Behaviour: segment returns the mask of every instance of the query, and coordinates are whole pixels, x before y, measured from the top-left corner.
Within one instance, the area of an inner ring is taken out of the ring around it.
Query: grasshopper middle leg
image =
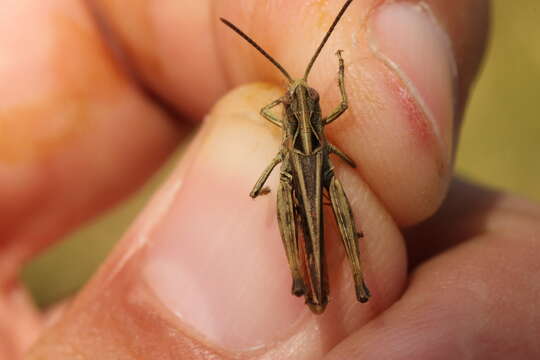
[[[329,192],[333,210],[345,249],[348,258],[352,268],[353,276],[355,283],[356,296],[358,300],[363,303],[369,301],[370,293],[364,281],[363,277],[358,244],[358,238],[362,236],[356,229],[350,205],[342,186],[340,182],[335,176],[333,170],[330,170],[327,177],[327,188]]]
[[[351,158],[338,148],[335,146],[331,144],[328,144],[328,146],[329,152],[335,154],[343,160],[350,166],[354,168],[356,168],[356,164],[355,163]]]
[[[273,170],[283,159],[282,154],[278,153],[276,156],[267,167],[254,186],[250,194],[253,199],[262,194],[268,193],[270,191],[263,191],[263,187],[269,176]]]

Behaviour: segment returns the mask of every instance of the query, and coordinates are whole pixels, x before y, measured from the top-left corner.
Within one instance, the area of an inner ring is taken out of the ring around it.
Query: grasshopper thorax
[[[295,150],[305,155],[310,155],[319,149],[323,142],[321,115],[318,92],[309,86],[303,78],[290,83],[287,93],[283,102],[285,110],[285,117],[288,123],[289,135],[291,138],[291,143]]]

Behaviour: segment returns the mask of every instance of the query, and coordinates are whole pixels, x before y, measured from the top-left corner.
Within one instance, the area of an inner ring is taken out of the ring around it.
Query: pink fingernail
[[[416,4],[395,2],[387,5],[383,5],[375,11],[371,19],[369,44],[372,52],[394,72],[417,102],[418,107],[422,110],[431,130],[447,155],[451,149],[452,129],[455,113],[457,69],[449,37],[434,16],[427,4],[423,3]]]

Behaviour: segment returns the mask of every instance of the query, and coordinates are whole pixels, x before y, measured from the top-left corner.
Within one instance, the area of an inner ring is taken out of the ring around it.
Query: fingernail
[[[249,197],[250,190],[262,171],[278,150],[279,141],[257,115],[260,107],[278,97],[279,93],[271,88],[252,85],[236,90],[219,103],[206,122],[203,140],[183,178],[183,186],[174,196],[171,205],[150,236],[150,248],[144,269],[144,278],[156,296],[195,336],[213,346],[230,351],[245,351],[268,346],[286,336],[305,313],[302,301],[290,295],[291,277],[277,227],[274,192],[254,200]],[[277,178],[273,175],[268,184],[272,187]]]
[[[452,130],[455,112],[457,68],[451,45],[450,39],[431,11],[428,5],[422,2],[415,4],[403,2],[394,2],[382,6],[375,10],[370,20],[369,45],[372,51],[400,80],[409,93],[416,101],[432,131],[447,153],[451,150]]]

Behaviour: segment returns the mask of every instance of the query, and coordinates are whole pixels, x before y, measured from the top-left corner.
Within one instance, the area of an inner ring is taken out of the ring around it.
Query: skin
[[[235,2],[209,1],[185,2],[162,0],[157,7],[141,0],[126,8],[123,1],[61,1],[49,2],[7,1],[6,8],[11,20],[1,21],[0,50],[18,60],[1,69],[0,121],[8,135],[0,143],[0,234],[0,359],[213,359],[217,358],[314,359],[532,359],[540,356],[537,338],[539,332],[540,272],[539,262],[540,206],[529,201],[454,179],[450,161],[429,136],[389,115],[415,113],[396,98],[400,85],[392,72],[362,45],[354,50],[347,35],[357,30],[358,23],[344,21],[328,45],[345,49],[350,111],[327,129],[327,136],[361,166],[353,170],[335,160],[337,174],[349,196],[353,212],[363,225],[368,283],[375,296],[365,305],[357,305],[349,285],[351,280],[338,238],[329,236],[329,269],[337,269],[331,280],[333,296],[323,317],[307,314],[294,327],[284,332],[278,342],[269,342],[263,351],[239,352],[236,346],[206,340],[206,334],[195,333],[150,293],[141,269],[155,253],[141,253],[140,241],[151,218],[157,234],[162,231],[162,204],[181,210],[187,201],[195,222],[199,217],[225,231],[235,223],[214,204],[223,203],[232,212],[257,211],[255,219],[275,219],[275,192],[254,203],[248,196],[251,186],[278,149],[280,132],[257,116],[259,109],[282,94],[275,85],[257,83],[229,92],[238,85],[261,80],[280,85],[280,74],[236,37],[216,24],[215,13],[234,20],[294,73],[299,75],[311,53],[305,34],[316,43],[323,31],[314,17],[299,34],[284,35],[305,8],[304,2],[272,2],[260,11],[253,1]],[[63,305],[44,315],[32,307],[16,276],[23,263],[81,223],[121,200],[140,185],[206,114],[210,112],[175,172],[96,275],[66,311]],[[457,128],[483,53],[487,29],[487,1],[426,1],[452,41],[458,70],[455,123],[443,124],[447,128]],[[334,56],[321,55],[309,83],[321,93],[323,111],[339,103],[335,73],[316,69],[338,69]],[[249,225],[247,253],[260,242],[280,244],[276,223],[260,221]],[[286,263],[282,250],[267,254],[267,271],[289,288]],[[382,2],[358,0],[347,15],[362,18]],[[143,300],[136,305],[127,301],[125,288],[141,290]],[[176,217],[168,231],[182,233],[188,225]],[[335,14],[339,4],[334,3],[316,10],[315,14]],[[218,157],[231,147],[242,159]],[[290,294],[279,291],[271,297],[288,301]],[[451,138],[445,151],[452,153],[456,138]],[[182,196],[171,195],[182,180]],[[247,272],[239,272],[239,282],[249,281]],[[291,308],[273,308],[275,317]],[[365,30],[359,30],[359,42],[365,41]],[[399,179],[389,186],[388,173]],[[370,125],[382,118],[384,127]],[[306,311],[301,303],[294,312]],[[178,29],[193,27],[189,34]],[[114,44],[115,52],[103,45]],[[211,106],[228,92],[216,107]]]

